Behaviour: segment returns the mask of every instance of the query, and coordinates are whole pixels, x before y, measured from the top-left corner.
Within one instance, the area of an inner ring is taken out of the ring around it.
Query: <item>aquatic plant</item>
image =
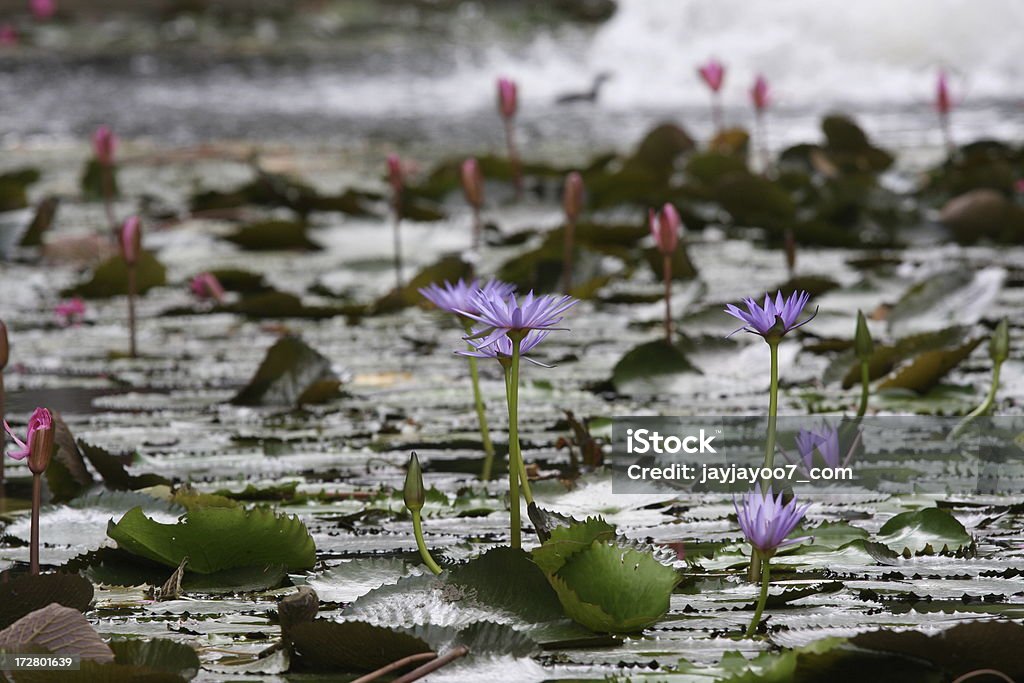
[[[564,313],[579,302],[569,296],[536,295],[531,291],[519,301],[513,293],[503,297],[493,291],[487,292],[482,291],[474,297],[475,311],[461,310],[456,312],[480,324],[465,339],[475,347],[474,353],[496,358],[504,369],[509,423],[509,464],[510,524],[511,545],[515,548],[521,547],[520,483],[527,504],[531,504],[533,499],[522,456],[518,432],[518,401],[520,360],[524,351],[532,349],[544,339],[549,331],[565,329],[556,327],[564,318]]]
[[[954,436],[962,433],[967,426],[978,417],[991,414],[994,406],[1000,382],[1000,373],[1003,363],[1008,359],[1010,344],[1008,320],[1003,317],[990,337],[988,351],[993,364],[992,376],[989,389],[984,400],[961,421],[953,431]]]
[[[577,220],[583,206],[585,188],[582,177],[578,172],[574,171],[566,175],[563,191],[563,209],[566,221],[564,231],[563,262],[561,284],[563,293],[568,294],[571,288],[573,260],[574,238]]]
[[[711,112],[713,125],[716,132],[723,129],[723,121],[720,95],[720,91],[724,83],[725,67],[717,58],[711,58],[697,69],[698,74],[711,92]]]
[[[57,9],[57,5],[56,0],[30,0],[29,5],[30,11],[34,19],[38,21],[47,21],[55,16]]]
[[[474,249],[479,249],[482,231],[481,212],[484,202],[484,182],[478,161],[471,157],[463,161],[460,167],[460,180],[464,196],[472,211],[472,245]]]
[[[770,580],[770,560],[780,548],[802,543],[811,537],[788,538],[805,516],[809,504],[798,505],[795,496],[786,503],[782,503],[782,493],[774,497],[770,488],[765,491],[749,491],[744,498],[742,507],[734,505],[739,525],[745,537],[752,548],[752,554],[761,560],[761,589],[754,615],[746,633],[747,638],[752,636],[760,622],[767,599]]]
[[[955,145],[953,141],[951,130],[951,115],[954,105],[949,86],[948,76],[945,70],[940,69],[936,79],[936,89],[934,105],[939,118],[940,128],[947,151],[951,154],[955,151]]]
[[[836,468],[840,463],[840,451],[838,430],[834,427],[825,426],[819,429],[800,429],[795,438],[796,447],[805,467],[809,469],[813,466],[815,452],[818,454],[827,467]]]
[[[78,296],[62,301],[56,304],[53,312],[62,326],[68,326],[80,324],[86,312],[86,306],[84,300]]]
[[[766,113],[771,101],[770,90],[768,81],[762,74],[758,74],[750,91],[751,101],[755,111],[756,134],[762,172],[766,171],[770,163],[770,156],[768,148],[765,121]]]
[[[387,158],[387,166],[388,178],[391,189],[391,198],[393,241],[393,259],[396,281],[396,291],[400,291],[405,283],[402,272],[402,254],[400,230],[400,226],[402,215],[402,203],[404,184],[404,177],[401,160],[396,154],[390,154]]]
[[[137,347],[135,299],[137,294],[137,266],[141,248],[141,222],[138,216],[132,216],[125,221],[120,232],[120,240],[121,255],[127,266],[128,294],[127,298],[128,302],[129,354],[133,359],[137,354]]]
[[[465,281],[461,279],[453,284],[447,281],[440,285],[435,283],[418,290],[421,295],[441,310],[455,315],[460,321],[467,334],[472,334],[473,322],[458,311],[476,311],[476,296],[478,292],[489,292],[501,297],[510,295],[515,289],[514,285],[496,280],[489,281],[481,285],[479,280]],[[480,478],[487,482],[491,477],[495,450],[489,432],[486,410],[480,386],[477,356],[467,354],[469,358],[469,363],[475,407],[485,455]],[[470,349],[476,348],[470,344]]]
[[[11,23],[0,24],[0,46],[8,47],[12,47],[17,45],[19,41],[19,35],[16,28]]]
[[[111,128],[105,125],[101,125],[97,128],[92,137],[93,156],[98,168],[100,176],[100,189],[108,224],[112,233],[116,234],[117,224],[113,208],[113,200],[116,193],[114,176],[115,170],[115,157],[118,141]]]
[[[518,109],[518,86],[514,80],[504,77],[500,77],[497,82],[498,104],[498,109],[503,121],[505,132],[508,157],[513,179],[517,200],[522,198],[523,190],[522,172],[520,159],[515,140],[515,127],[514,122]]]
[[[201,301],[212,300],[219,303],[223,301],[225,290],[216,276],[209,272],[202,272],[193,277],[189,284],[191,292],[195,298]]]
[[[664,298],[665,302],[664,321],[665,342],[672,345],[671,290],[672,282],[672,259],[679,242],[680,231],[682,224],[679,214],[672,204],[666,203],[659,212],[649,211],[649,227],[656,246],[662,255],[663,263]]]
[[[858,310],[857,321],[854,343],[854,350],[860,366],[861,395],[857,413],[858,419],[866,414],[868,403],[870,387],[870,361],[874,351],[874,343],[862,311]]]
[[[405,505],[410,512],[412,517],[415,540],[423,562],[435,575],[441,573],[441,569],[431,555],[425,543],[422,530],[421,512],[425,502],[425,493],[422,475],[422,470],[417,455],[414,451],[410,457],[403,492],[403,497]]]
[[[7,454],[14,459],[23,460],[27,458],[29,468],[33,476],[31,523],[30,540],[30,573],[39,574],[39,517],[42,499],[42,475],[46,470],[54,452],[54,426],[53,417],[47,408],[35,408],[28,422],[26,441],[21,441],[5,420],[3,424],[6,432],[14,441],[18,449]]]

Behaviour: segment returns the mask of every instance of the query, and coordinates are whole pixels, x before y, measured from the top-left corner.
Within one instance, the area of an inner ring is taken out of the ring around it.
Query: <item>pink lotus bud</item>
[[[36,20],[43,21],[50,19],[56,14],[57,8],[55,0],[30,0],[29,7],[32,14]]]
[[[516,82],[508,78],[502,77],[497,81],[498,91],[498,105],[501,116],[506,119],[510,119],[516,115],[517,111],[517,87]]]
[[[947,115],[953,108],[953,104],[949,89],[947,75],[944,70],[940,70],[938,74],[935,105],[937,111],[942,115]]]
[[[113,163],[117,144],[117,139],[115,135],[109,127],[105,125],[101,125],[94,133],[92,139],[94,154],[97,161],[104,165],[110,165]]]
[[[60,302],[54,307],[54,312],[64,326],[78,324],[84,316],[86,311],[85,303],[79,296],[71,299]]]
[[[460,171],[460,176],[462,187],[467,203],[476,209],[480,209],[484,202],[483,176],[476,158],[468,158],[462,163]]]
[[[221,303],[223,299],[225,292],[223,287],[214,274],[208,272],[204,272],[195,276],[190,283],[190,288],[194,296],[200,300],[206,300],[211,299]]]
[[[18,44],[18,34],[15,28],[10,23],[6,23],[0,26],[0,45],[5,46],[13,46]]]
[[[122,256],[128,265],[133,265],[137,262],[139,254],[141,250],[141,222],[138,216],[132,216],[124,221],[120,236],[120,243]]]
[[[572,171],[566,177],[563,192],[563,209],[568,220],[574,222],[577,218],[582,209],[584,200],[584,185],[582,177],[578,172]]]
[[[0,321],[0,371],[6,368],[9,360],[9,342],[7,328],[6,324],[2,321]],[[2,457],[2,453],[0,453],[0,457]]]
[[[13,431],[7,422],[3,423],[5,429],[19,448],[7,454],[14,459],[21,460],[28,458],[29,469],[35,474],[42,474],[48,466],[54,450],[54,433],[52,416],[49,410],[45,408],[36,408],[29,419],[26,441],[22,441]]]
[[[672,204],[666,202],[660,212],[655,213],[652,209],[649,213],[649,219],[650,231],[659,250],[665,255],[672,254],[678,246],[681,222],[678,212]]]
[[[401,193],[404,181],[402,163],[398,155],[394,154],[390,154],[387,158],[387,166],[389,181],[393,191],[396,195]]]
[[[756,78],[753,86],[751,90],[751,98],[754,106],[757,112],[763,112],[769,105],[770,100],[769,87],[768,83],[764,76],[759,74]]]
[[[698,73],[710,89],[714,92],[718,92],[721,88],[724,82],[725,68],[719,60],[713,58],[698,68]]]

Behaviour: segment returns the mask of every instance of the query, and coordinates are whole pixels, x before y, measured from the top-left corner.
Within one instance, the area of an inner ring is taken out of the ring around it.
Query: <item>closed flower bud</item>
[[[953,108],[953,104],[948,84],[948,78],[945,71],[940,71],[937,80],[935,106],[940,115],[947,115]]]
[[[484,199],[483,176],[476,158],[468,158],[462,164],[460,170],[460,178],[462,187],[467,203],[474,208],[479,209],[483,206]]]
[[[141,248],[141,222],[138,216],[130,216],[124,223],[120,235],[120,243],[122,256],[127,264],[133,265],[137,262]]]
[[[108,126],[102,125],[94,132],[92,140],[93,148],[95,157],[98,162],[104,165],[109,165],[113,164],[117,145],[117,138]]]
[[[54,450],[54,427],[52,415],[47,408],[36,408],[29,420],[27,438],[25,443],[18,443],[27,450],[29,470],[34,474],[38,475],[44,473],[49,464]]]
[[[725,67],[719,60],[712,58],[698,68],[698,74],[712,92],[718,92],[723,85],[725,73]]]
[[[678,212],[673,205],[666,203],[660,212],[655,213],[652,209],[649,213],[649,226],[656,245],[663,255],[672,254],[678,245],[681,222]]]
[[[0,371],[6,368],[9,360],[9,342],[6,324],[2,321],[0,321]]]
[[[565,182],[563,194],[563,206],[565,214],[569,221],[574,222],[578,217],[582,209],[584,201],[584,185],[582,177],[578,172],[574,171],[567,175]]]
[[[395,154],[390,154],[387,158],[387,166],[389,182],[391,186],[393,193],[400,194],[403,188],[404,179],[402,166],[400,158]]]
[[[1010,341],[1009,337],[1008,322],[1006,317],[999,322],[990,339],[989,348],[990,358],[996,363],[1001,363],[1008,359]]]
[[[517,85],[513,80],[503,77],[498,79],[498,107],[502,117],[506,119],[510,119],[516,115],[518,106]]]
[[[867,362],[871,357],[874,350],[873,340],[866,322],[866,319],[862,311],[858,311],[854,347],[856,356],[860,362]]]
[[[762,112],[769,106],[769,88],[768,83],[764,76],[759,74],[756,78],[753,86],[751,90],[751,96],[752,102],[757,112]]]
[[[418,511],[423,508],[425,501],[425,494],[422,475],[422,471],[417,454],[413,452],[410,458],[404,488],[404,501],[407,508],[411,511]]]

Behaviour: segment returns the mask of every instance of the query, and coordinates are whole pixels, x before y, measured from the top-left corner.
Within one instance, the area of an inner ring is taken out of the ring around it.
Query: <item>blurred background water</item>
[[[1019,138],[1024,130],[1024,70],[1019,49],[1024,23],[1024,3],[1019,0],[840,0],[755,2],[740,0],[619,0],[608,18],[600,18],[611,2],[329,0],[305,2],[59,0],[57,16],[46,22],[32,21],[23,0],[4,0],[0,10],[23,33],[22,44],[0,52],[0,113],[9,145],[29,139],[80,139],[100,123],[111,123],[121,134],[171,144],[241,138],[350,144],[379,140],[428,149],[500,147],[501,134],[494,110],[494,78],[503,74],[520,81],[522,130],[528,150],[539,156],[578,155],[595,147],[629,147],[652,123],[673,118],[699,137],[710,133],[708,94],[694,72],[698,62],[717,56],[728,68],[723,95],[728,123],[752,125],[749,89],[757,72],[771,81],[774,103],[768,133],[775,146],[816,138],[819,116],[834,109],[854,114],[874,137],[907,153],[938,148],[940,140],[932,104],[936,71],[948,69],[959,106],[953,118],[954,133],[963,140],[981,137]],[[587,90],[595,74],[612,74],[596,104],[558,105],[560,94]]]

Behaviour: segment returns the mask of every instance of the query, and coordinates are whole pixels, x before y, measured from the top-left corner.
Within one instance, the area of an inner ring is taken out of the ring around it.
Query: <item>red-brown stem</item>
[[[110,163],[101,163],[101,183],[106,215],[108,223],[110,227],[110,233],[115,244],[117,243],[118,235],[118,228],[114,214],[113,207],[113,192],[112,167]]]
[[[712,121],[714,129],[714,135],[716,135],[723,130],[723,117],[721,101],[719,93],[714,90],[711,95],[712,99],[711,107]]]
[[[472,208],[472,217],[473,223],[472,227],[473,233],[472,237],[473,237],[472,245],[474,250],[478,250],[480,246],[482,230],[482,226],[480,208],[475,205]]]
[[[129,336],[130,342],[129,353],[130,357],[135,358],[137,354],[136,335],[136,321],[135,300],[137,288],[136,266],[133,264],[128,264],[128,316]]]
[[[569,294],[571,287],[572,278],[575,219],[568,219],[565,226],[562,279],[562,293]]]
[[[393,683],[411,683],[429,674],[466,655],[469,651],[467,647],[463,646],[458,646],[439,658],[435,659],[400,677],[394,680]]]
[[[505,118],[505,128],[509,162],[513,177],[516,200],[521,200],[523,195],[523,185],[520,159],[515,142],[514,118]]]
[[[33,474],[32,504],[31,517],[30,542],[30,573],[36,576],[39,572],[39,520],[41,504],[42,486],[42,481],[41,474]]]
[[[950,122],[950,118],[948,113],[940,113],[940,127],[942,132],[944,143],[948,154],[951,158],[956,150],[952,137]]]
[[[369,683],[376,680],[385,675],[414,663],[435,659],[438,655],[434,652],[425,652],[411,655],[390,663],[372,672],[358,678],[350,683]]]
[[[663,254],[663,271],[665,294],[665,313],[664,324],[666,343],[672,345],[672,327],[671,304],[672,261],[671,254]]]
[[[769,172],[770,160],[767,142],[765,115],[763,111],[759,110],[756,113],[756,123],[757,145],[758,154],[761,167],[761,174],[767,176]]]
[[[393,199],[392,211],[393,215],[394,266],[396,279],[396,291],[401,291],[404,285],[402,261],[402,256],[400,232],[401,212],[401,199],[400,194],[396,193]]]

